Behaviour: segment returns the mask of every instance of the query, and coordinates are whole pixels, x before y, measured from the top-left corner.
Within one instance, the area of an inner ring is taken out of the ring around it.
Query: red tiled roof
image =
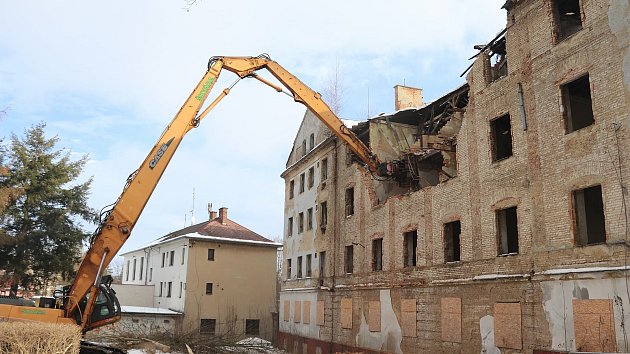
[[[221,218],[217,216],[217,218],[194,225],[175,231],[166,235],[159,240],[161,242],[180,236],[196,233],[203,236],[210,236],[227,239],[249,241],[272,243],[274,242],[264,237],[229,219],[225,219],[225,224],[221,223]]]

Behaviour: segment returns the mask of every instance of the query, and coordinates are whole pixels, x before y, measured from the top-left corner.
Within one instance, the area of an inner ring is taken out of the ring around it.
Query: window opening
[[[302,233],[304,230],[304,213],[302,212],[299,213],[298,222],[298,233]]]
[[[301,174],[300,175],[300,180],[299,193],[303,193],[305,190],[305,174],[303,173]]]
[[[493,161],[498,161],[509,157],[513,155],[512,142],[512,137],[510,117],[509,113],[490,121],[492,144]]]
[[[315,140],[314,133],[311,133],[309,139],[309,150],[312,150],[314,148],[315,144]]]
[[[594,117],[592,107],[592,103],[589,80],[589,75],[585,75],[571,82],[561,86],[561,91],[563,107],[563,117],[565,121],[565,128],[567,134],[581,129],[594,124]]]
[[[201,319],[200,326],[200,333],[203,334],[210,334],[214,335],[216,330],[216,319]]]
[[[413,267],[417,265],[417,229],[412,231],[406,232],[404,234],[404,267]]]
[[[307,151],[306,150],[306,140],[303,140],[302,145],[302,156],[305,156]]]
[[[210,261],[214,261],[215,259],[215,249],[208,249],[207,254],[207,260]]]
[[[179,294],[179,298],[182,298],[183,290],[183,282],[180,282]]]
[[[206,283],[206,294],[213,294],[213,283]]]
[[[444,258],[445,262],[453,262],[460,261],[461,257],[460,253],[461,251],[460,237],[461,233],[461,224],[459,220],[455,221],[444,224]]]
[[[345,247],[345,273],[349,274],[353,273],[353,245],[350,245]]]
[[[345,210],[346,216],[350,216],[354,214],[354,189],[355,188],[351,187],[346,189],[345,196]]]
[[[308,188],[310,189],[313,187],[314,183],[314,167],[310,167],[308,171]]]
[[[289,217],[288,220],[288,228],[287,232],[288,236],[292,236],[293,232],[293,217]]]
[[[173,250],[174,251],[170,251],[169,266],[173,266],[174,262],[174,255],[175,251]]]
[[[323,233],[324,233],[327,225],[327,202],[325,201],[320,204],[320,228],[321,228]]]
[[[125,280],[128,281],[129,281],[130,265],[130,260],[128,260],[127,263],[126,271],[126,275]]]
[[[598,185],[574,191],[573,192],[573,206],[575,218],[574,224],[575,228],[575,238],[577,246],[583,246],[603,243],[606,241],[605,228],[605,219],[601,185]]]
[[[166,253],[162,253],[162,258],[161,267],[163,268],[165,265],[165,261]]]
[[[312,256],[313,255],[309,254],[307,255],[306,256],[306,276],[307,278],[311,278],[312,276],[312,270],[311,266],[312,262]]]
[[[383,269],[382,266],[382,261],[383,251],[382,246],[383,240],[384,239],[380,238],[378,239],[374,239],[372,242],[372,270],[375,271],[380,271]]]
[[[184,246],[182,249],[181,259],[182,257],[181,264],[183,265],[185,262],[185,253],[186,249]]]
[[[307,230],[311,230],[313,227],[313,208],[309,208],[307,211]]]
[[[259,335],[259,324],[260,320],[256,319],[246,319],[246,325],[245,334],[248,335],[252,335],[254,336]]]
[[[144,264],[144,257],[141,257],[140,262],[140,263],[139,280],[143,280]]]
[[[490,48],[489,58],[490,62],[490,82],[493,82],[507,75],[508,73],[507,59],[506,40],[504,35],[503,37],[494,42]]]
[[[583,29],[581,17],[580,6],[579,0],[553,0],[553,7],[556,37],[558,42],[563,40]]]
[[[297,261],[297,278],[301,278],[303,277],[302,268],[302,256],[298,256]]]
[[[321,180],[324,181],[327,179],[328,175],[328,160],[329,159],[325,158],[322,160],[321,169]]]
[[[326,266],[325,268],[326,257],[326,253],[327,252],[323,251],[319,253],[319,276],[320,278],[325,276],[326,274],[325,275]]]
[[[168,282],[167,285],[167,293],[166,297],[169,298],[171,297],[172,291],[172,282]]]
[[[294,197],[294,193],[295,181],[293,180],[291,180],[289,184],[289,199],[293,199]]]
[[[291,259],[287,259],[287,280],[290,280],[292,276],[292,261]]]
[[[160,282],[159,293],[159,297],[162,297],[163,293],[163,282]]]
[[[498,255],[504,255],[518,253],[518,231],[517,208],[515,207],[508,208],[496,211],[498,244]]]

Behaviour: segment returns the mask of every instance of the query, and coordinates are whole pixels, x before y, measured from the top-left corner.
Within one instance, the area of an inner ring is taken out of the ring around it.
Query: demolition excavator
[[[101,214],[101,220],[90,241],[90,246],[71,284],[55,295],[56,301],[40,301],[40,307],[21,306],[17,304],[0,304],[0,320],[27,320],[52,323],[71,323],[80,326],[84,333],[93,329],[118,321],[121,315],[121,308],[115,293],[111,288],[111,276],[103,275],[104,271],[129,237],[145,206],[170,161],[185,135],[194,128],[198,127],[203,118],[227,95],[240,79],[253,78],[289,96],[309,109],[340,139],[344,142],[372,174],[387,178],[395,179],[402,164],[396,161],[381,162],[361,140],[343,124],[322,99],[320,94],[314,91],[268,56],[264,54],[256,57],[213,57],[209,60],[208,69],[174,118],[168,125],[139,168],[129,176],[121,194],[111,208]],[[222,70],[228,70],[238,77],[234,83],[223,91],[199,114]],[[282,84],[284,88],[260,76],[259,72],[265,68]]]

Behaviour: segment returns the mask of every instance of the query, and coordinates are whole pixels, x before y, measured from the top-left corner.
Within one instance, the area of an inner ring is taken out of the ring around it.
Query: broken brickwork
[[[389,154],[398,149],[400,157],[417,164],[417,180],[406,183],[377,181],[359,164],[348,158],[345,147],[330,137],[302,164],[289,163],[283,176],[288,184],[309,168],[328,158],[328,180],[298,206],[287,201],[286,219],[326,201],[328,215],[325,233],[321,228],[306,236],[285,236],[285,260],[325,253],[326,268],[309,279],[283,278],[280,298],[290,302],[289,314],[280,315],[280,346],[303,353],[326,353],[339,348],[368,352],[416,353],[489,352],[534,353],[540,351],[630,351],[625,330],[630,309],[626,276],[630,166],[627,159],[630,149],[630,3],[626,0],[507,0],[507,30],[483,47],[466,76],[467,84],[424,107],[409,109],[359,125],[355,130],[379,154],[379,145]],[[295,322],[294,301],[309,301],[311,320]],[[405,148],[396,141],[415,129],[414,142]],[[353,189],[351,215],[346,204],[349,189]],[[380,268],[373,267],[375,254],[381,256]]]

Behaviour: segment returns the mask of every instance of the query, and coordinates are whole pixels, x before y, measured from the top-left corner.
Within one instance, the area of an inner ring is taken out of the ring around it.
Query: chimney
[[[418,107],[423,105],[422,89],[400,85],[394,86],[395,94],[395,111],[407,108],[414,107]]]
[[[223,225],[227,224],[227,212],[228,208],[224,207],[223,207],[219,209],[219,220]]]
[[[212,203],[208,203],[208,207],[209,219],[212,220],[216,218],[217,216],[217,212],[212,210]]]

